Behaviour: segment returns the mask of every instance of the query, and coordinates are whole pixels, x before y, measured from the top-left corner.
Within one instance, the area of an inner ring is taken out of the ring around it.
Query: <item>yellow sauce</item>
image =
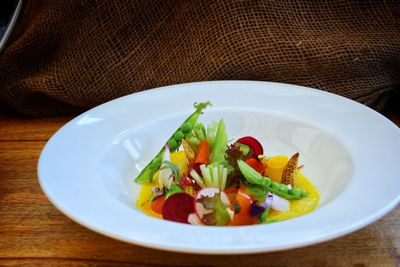
[[[296,177],[295,182],[295,186],[299,188],[304,189],[308,194],[308,196],[302,199],[290,201],[290,210],[286,212],[278,212],[271,209],[270,213],[269,213],[267,221],[276,221],[285,220],[303,215],[308,213],[314,210],[317,206],[320,198],[318,190],[307,178],[298,171]]]
[[[151,201],[149,201],[152,195],[152,188],[156,185],[154,184],[143,184],[143,185],[139,194],[139,196],[136,202],[137,207],[143,212],[148,215],[154,217],[162,219],[162,215],[154,212],[151,208]]]

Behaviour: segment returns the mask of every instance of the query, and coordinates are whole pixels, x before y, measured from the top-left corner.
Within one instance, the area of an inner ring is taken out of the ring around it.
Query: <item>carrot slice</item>
[[[229,188],[225,190],[224,191],[228,197],[232,204],[234,202],[236,194],[237,194],[238,190],[239,189],[235,188],[231,187],[232,188]]]
[[[239,189],[238,192],[235,197],[235,203],[239,208],[239,212],[237,212],[234,216],[233,221],[229,224],[234,226],[245,225],[249,225],[256,224],[259,218],[251,216],[250,212],[251,206],[253,201],[252,198],[241,189]]]
[[[195,160],[195,163],[204,164],[206,164],[206,166],[209,162],[209,145],[207,141],[206,140],[202,140],[199,145],[197,153]]]
[[[160,196],[162,197],[159,197],[153,200],[151,205],[151,209],[155,212],[159,214],[162,214],[163,210],[163,206],[165,201],[165,197],[164,196]]]

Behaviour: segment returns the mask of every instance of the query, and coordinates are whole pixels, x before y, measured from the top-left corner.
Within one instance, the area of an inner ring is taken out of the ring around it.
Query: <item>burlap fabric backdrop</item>
[[[138,0],[134,1],[106,0],[89,1],[77,0],[49,0],[45,1],[31,1],[25,7],[11,41],[1,56],[0,73],[0,98],[3,103],[23,113],[38,116],[78,112],[119,96],[163,85],[205,80],[239,79],[276,81],[304,85],[340,94],[379,109],[399,86],[400,78],[400,1],[309,1],[283,0],[279,1],[235,0],[230,1],[204,0],[181,1],[173,0]]]

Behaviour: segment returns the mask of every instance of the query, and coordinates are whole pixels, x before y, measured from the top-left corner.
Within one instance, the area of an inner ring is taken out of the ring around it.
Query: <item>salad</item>
[[[134,181],[143,185],[136,203],[138,208],[149,215],[171,221],[196,225],[219,226],[234,226],[260,224],[283,220],[299,216],[310,212],[316,208],[319,200],[319,194],[317,189],[301,172],[302,166],[298,166],[299,152],[289,157],[282,155],[271,156],[266,154],[262,145],[257,139],[251,136],[245,136],[235,140],[229,140],[223,119],[208,125],[198,122],[199,117],[210,103],[194,103],[195,112],[186,119],[173,134],[155,157],[140,173]]]

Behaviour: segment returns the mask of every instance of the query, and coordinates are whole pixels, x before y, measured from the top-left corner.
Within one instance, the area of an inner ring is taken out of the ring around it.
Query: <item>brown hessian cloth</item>
[[[190,1],[166,0],[45,0],[41,1],[27,1],[10,40],[0,58],[0,98],[2,103],[25,114],[36,116],[54,115],[79,112],[114,98],[139,91],[160,86],[187,82],[211,80],[254,80],[275,81],[303,85],[343,95],[379,110],[400,85],[400,1],[363,1],[312,1],[284,0],[280,1],[234,0],[230,1],[214,0],[194,0]]]

